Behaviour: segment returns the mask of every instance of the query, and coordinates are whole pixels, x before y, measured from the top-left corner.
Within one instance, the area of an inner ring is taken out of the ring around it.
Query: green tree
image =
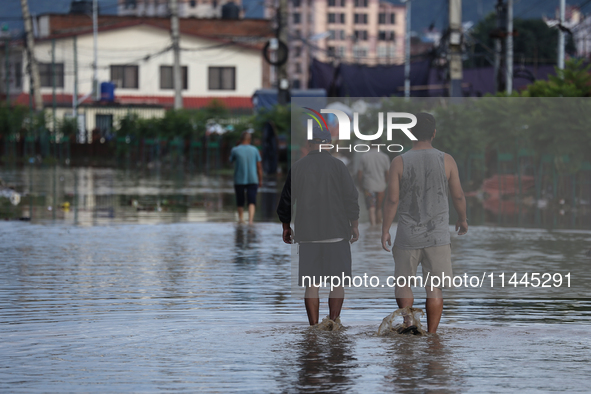
[[[522,97],[591,97],[591,65],[586,65],[581,58],[580,60],[570,60],[565,63],[565,67],[563,70],[556,68],[556,75],[550,75],[548,80],[539,80],[528,86],[521,94]]]
[[[524,62],[530,64],[534,63],[541,64],[555,64],[557,60],[558,32],[556,28],[549,28],[544,21],[540,19],[526,19],[514,18],[514,30],[516,34],[514,37],[514,58],[515,62]],[[467,62],[466,67],[482,67],[491,66],[494,55],[492,51],[495,45],[494,40],[491,36],[491,32],[496,31],[496,15],[491,13],[477,24],[472,31],[472,37],[474,41],[473,58]],[[573,56],[576,52],[576,48],[573,40],[571,36],[567,34],[566,52]]]

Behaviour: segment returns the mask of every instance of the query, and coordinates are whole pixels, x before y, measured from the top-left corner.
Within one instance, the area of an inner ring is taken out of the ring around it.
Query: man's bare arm
[[[448,183],[453,205],[458,215],[458,219],[455,228],[459,235],[463,235],[467,233],[468,227],[466,213],[466,202],[463,190],[460,182],[458,169],[455,161],[451,155],[446,154],[445,159],[445,165],[448,170]]]
[[[397,210],[399,199],[399,193],[400,183],[403,167],[402,157],[398,156],[392,161],[387,179],[388,183],[386,190],[386,195],[384,200],[381,243],[384,250],[389,251],[388,247],[392,244],[389,230],[394,220]]]

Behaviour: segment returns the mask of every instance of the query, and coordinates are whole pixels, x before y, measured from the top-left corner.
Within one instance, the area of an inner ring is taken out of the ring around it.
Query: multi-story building
[[[313,58],[327,62],[343,62],[369,65],[388,64],[399,64],[404,62],[404,41],[406,9],[404,5],[378,0],[289,0],[289,18],[288,22],[290,55],[289,62],[289,72],[293,88],[305,87],[309,78],[309,65]],[[274,18],[277,2],[271,6],[267,6],[265,15],[268,18]]]
[[[178,9],[179,17],[184,18],[190,17],[205,18],[220,18],[223,6],[227,3],[233,2],[236,6],[241,7],[241,0],[178,0]],[[169,15],[169,0],[118,0],[118,6],[117,13],[121,16],[160,16],[164,17]]]

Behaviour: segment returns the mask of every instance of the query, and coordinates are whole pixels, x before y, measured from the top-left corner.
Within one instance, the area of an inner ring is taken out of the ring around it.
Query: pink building
[[[326,62],[341,62],[373,65],[382,64],[400,64],[404,62],[404,40],[406,11],[404,5],[396,5],[386,1],[372,0],[290,0],[289,5],[289,18],[288,22],[290,57],[288,70],[293,88],[306,88],[309,77],[309,66],[313,58]],[[274,18],[277,0],[273,0],[273,6],[267,7],[265,17]]]

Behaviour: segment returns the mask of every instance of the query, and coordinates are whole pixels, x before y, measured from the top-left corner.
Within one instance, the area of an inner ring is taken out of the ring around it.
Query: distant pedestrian
[[[362,189],[365,199],[365,203],[368,210],[371,226],[375,225],[381,221],[382,209],[382,205],[387,182],[388,173],[390,165],[390,159],[386,154],[378,150],[378,146],[374,146],[367,152],[360,153],[357,176],[358,182]]]
[[[230,161],[234,163],[234,183],[239,220],[240,223],[244,223],[244,211],[245,199],[248,205],[249,219],[249,224],[253,224],[255,212],[256,197],[258,188],[262,186],[262,166],[261,157],[257,148],[251,145],[251,134],[245,130],[241,136],[239,144],[231,150]]]

